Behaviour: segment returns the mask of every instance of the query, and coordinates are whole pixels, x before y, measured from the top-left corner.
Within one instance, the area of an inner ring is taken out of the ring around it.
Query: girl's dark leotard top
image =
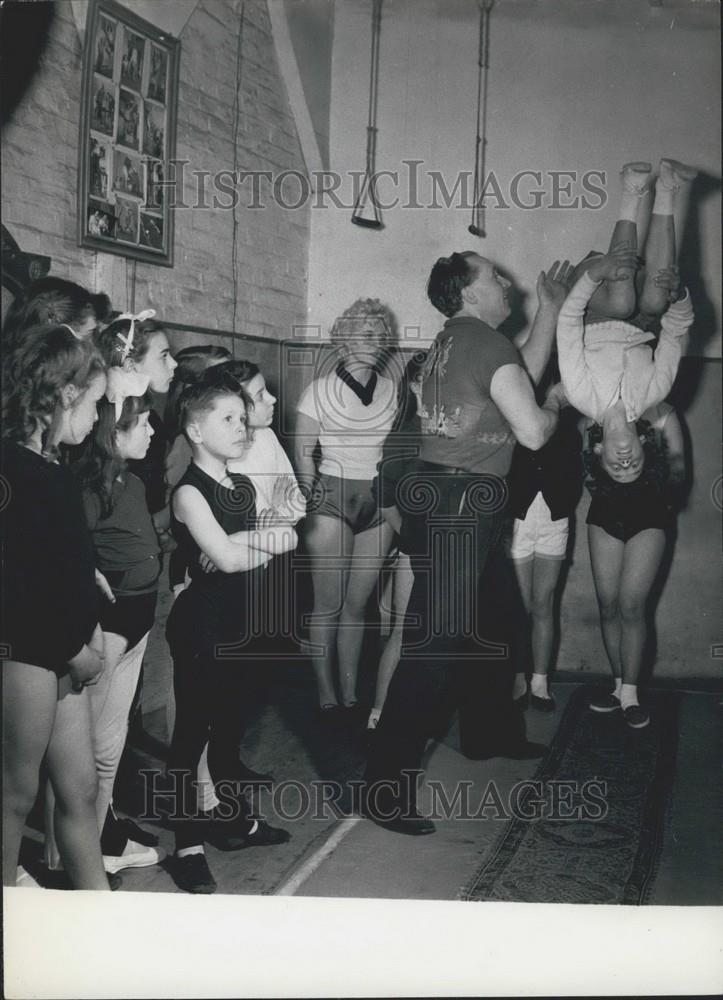
[[[3,657],[44,667],[62,675],[68,671],[67,661],[75,656],[91,637],[98,621],[98,593],[95,582],[95,560],[91,535],[86,523],[80,487],[69,469],[52,462],[16,443],[5,441],[3,445],[3,473],[8,496],[2,515],[2,559],[4,578],[2,606],[2,641],[5,648]]]

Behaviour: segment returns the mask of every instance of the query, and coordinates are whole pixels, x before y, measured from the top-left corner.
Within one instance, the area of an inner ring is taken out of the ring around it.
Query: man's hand
[[[539,306],[559,312],[569,291],[572,276],[574,268],[566,259],[561,265],[559,261],[554,262],[547,272],[542,271],[537,279],[536,288]]]
[[[604,280],[613,282],[630,279],[641,264],[636,248],[631,246],[626,242],[622,242],[615,245],[609,253],[594,260],[587,272],[590,278],[597,282]]]

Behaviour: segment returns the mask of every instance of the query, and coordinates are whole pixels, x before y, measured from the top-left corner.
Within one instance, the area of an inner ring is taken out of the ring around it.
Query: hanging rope
[[[478,60],[477,130],[475,144],[475,163],[473,193],[472,220],[467,230],[473,235],[485,238],[485,207],[483,201],[483,192],[485,180],[487,104],[489,53],[489,19],[494,0],[479,0],[480,14]]]
[[[376,198],[375,179],[377,97],[379,66],[379,47],[381,27],[381,16],[382,0],[373,0],[370,80],[365,174],[360,191],[355,204],[351,219],[352,223],[367,228],[379,229],[383,227],[380,209]]]
[[[236,50],[233,145],[233,174],[235,182],[238,182],[239,170],[239,145],[241,109],[242,71],[245,9],[245,0],[241,0],[238,15],[239,17]],[[238,255],[239,233],[239,216],[238,199],[234,199],[232,214],[232,252],[231,257],[233,292],[232,323],[232,330],[235,335],[237,329],[237,317],[239,290],[239,268]],[[236,338],[234,337],[232,347],[233,356],[236,357]]]

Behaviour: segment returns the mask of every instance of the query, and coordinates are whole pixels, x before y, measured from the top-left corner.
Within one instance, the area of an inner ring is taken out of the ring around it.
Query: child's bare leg
[[[624,165],[621,171],[622,192],[619,216],[614,228],[610,243],[609,251],[622,244],[637,248],[638,223],[641,204],[648,190],[651,167],[649,162],[633,162]],[[635,275],[632,271],[628,277],[614,282],[604,282],[591,298],[588,314],[588,322],[604,319],[626,319],[635,311],[636,303]]]
[[[669,304],[669,293],[666,287],[655,284],[655,279],[661,270],[674,266],[676,261],[674,206],[677,199],[677,193],[681,185],[688,183],[696,176],[696,171],[674,160],[664,159],[660,161],[659,174],[655,188],[655,197],[649,230],[647,235],[645,251],[646,269],[640,300],[640,310],[647,315],[661,316]]]

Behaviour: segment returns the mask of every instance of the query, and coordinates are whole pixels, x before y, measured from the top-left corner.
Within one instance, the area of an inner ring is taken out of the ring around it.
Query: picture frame
[[[83,56],[81,113],[79,130],[77,215],[79,246],[173,267],[174,201],[169,195],[168,180],[173,178],[171,162],[175,159],[180,42],[113,0],[90,0]]]

